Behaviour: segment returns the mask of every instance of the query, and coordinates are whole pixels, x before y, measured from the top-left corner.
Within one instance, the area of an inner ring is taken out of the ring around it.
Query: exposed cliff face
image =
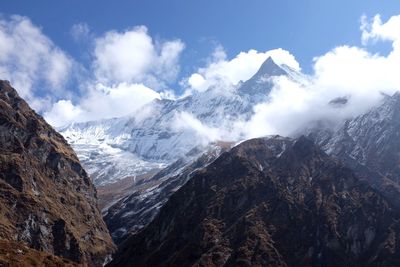
[[[256,139],[244,142],[230,151],[221,155],[216,161],[194,175],[183,187],[173,194],[152,223],[142,231],[128,239],[121,247],[110,266],[367,266],[396,266],[400,264],[399,224],[400,214],[396,208],[368,184],[360,181],[354,173],[324,153],[310,141],[304,137],[294,140],[278,137],[267,139]]]
[[[0,232],[0,238],[12,242],[18,242],[31,248],[56,255],[84,265],[101,266],[106,256],[113,251],[113,245],[107,229],[97,208],[96,191],[74,152],[60,134],[59,134],[28,106],[26,102],[18,96],[17,92],[5,81],[0,81]]]

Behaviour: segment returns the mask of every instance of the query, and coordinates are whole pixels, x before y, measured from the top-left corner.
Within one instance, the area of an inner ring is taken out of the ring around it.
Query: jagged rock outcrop
[[[400,213],[389,201],[367,183],[361,180],[349,169],[323,152],[311,141],[303,136],[295,140],[279,137],[246,141],[221,156],[207,167],[196,173],[186,184],[173,194],[157,216],[146,228],[123,243],[110,266],[398,266],[400,262],[399,225]]]
[[[10,85],[7,81],[0,81],[0,240],[2,245],[6,242],[17,243],[33,249],[55,255],[86,266],[101,266],[108,255],[113,251],[114,247],[106,226],[97,208],[96,190],[75,154],[63,137],[44,121],[42,117],[35,113]]]

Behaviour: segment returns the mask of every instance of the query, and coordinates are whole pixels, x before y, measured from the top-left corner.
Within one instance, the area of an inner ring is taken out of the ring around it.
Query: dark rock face
[[[398,266],[400,262],[399,225],[400,213],[389,201],[365,182],[361,181],[353,172],[323,152],[308,139],[301,137],[296,140],[278,137],[266,139],[257,139],[246,141],[221,156],[211,164],[194,175],[186,184],[173,194],[157,216],[146,228],[123,243],[110,266],[374,266]]]
[[[108,254],[112,253],[114,247],[104,222],[97,208],[96,191],[75,154],[61,135],[54,130],[22,100],[8,82],[0,80],[0,239],[4,241],[16,242],[34,249],[59,256],[81,264],[92,266],[101,266]]]

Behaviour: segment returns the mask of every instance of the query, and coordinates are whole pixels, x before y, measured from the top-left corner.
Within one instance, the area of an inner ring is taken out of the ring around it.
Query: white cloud
[[[389,41],[396,41],[400,40],[400,15],[392,16],[387,22],[383,23],[380,15],[378,14],[372,19],[370,23],[365,15],[364,15],[361,20],[362,40],[365,45],[369,40],[378,41],[376,40]]]
[[[194,73],[188,78],[188,82],[191,87],[196,89],[200,91],[202,91],[206,90],[208,85],[206,80],[202,75],[198,73]]]
[[[194,73],[185,80],[186,85],[191,89],[203,91],[212,86],[216,86],[219,82],[229,83],[234,85],[241,81],[247,80],[252,77],[268,57],[272,57],[277,64],[285,64],[296,70],[300,70],[300,67],[294,56],[287,51],[280,48],[263,52],[259,52],[255,50],[250,50],[247,52],[240,52],[237,56],[230,60],[226,59],[226,54],[221,46],[217,46],[209,63],[206,67],[198,69],[197,73]]]
[[[165,41],[154,41],[143,26],[137,27],[121,32],[111,31],[94,40],[93,62],[92,69],[86,71],[94,77],[83,81],[84,86],[79,98],[72,98],[64,88],[73,70],[78,65],[68,55],[56,46],[34,25],[26,17],[14,16],[8,21],[0,19],[0,73],[4,79],[9,79],[19,91],[22,97],[26,98],[33,107],[42,112],[53,125],[59,126],[72,121],[81,121],[122,116],[133,113],[154,99],[162,97],[176,99],[173,92],[165,89],[164,84],[175,79],[179,72],[179,58],[185,45],[179,40]],[[368,109],[380,99],[382,92],[390,94],[400,89],[400,76],[397,71],[400,64],[400,16],[394,16],[384,23],[378,14],[372,20],[362,17],[361,28],[364,47],[339,46],[325,54],[314,59],[314,73],[310,76],[311,82],[306,86],[300,86],[283,77],[277,78],[268,103],[263,103],[255,107],[255,114],[249,122],[240,121],[226,122],[220,129],[206,125],[190,114],[179,114],[174,124],[178,128],[192,129],[202,140],[227,139],[234,139],[240,136],[253,137],[269,134],[289,135],[313,121],[321,119],[328,119],[334,122],[356,115]],[[228,93],[232,86],[240,81],[249,79],[270,55],[278,64],[285,64],[299,71],[300,67],[293,55],[282,49],[260,52],[253,50],[240,53],[230,60],[222,47],[218,46],[213,53],[206,66],[199,69],[183,81],[189,90],[203,91],[212,86],[220,88],[222,93]],[[371,54],[367,45],[371,42],[385,41],[393,43],[392,51],[387,55]],[[328,104],[332,99],[343,96],[349,97],[349,103],[341,109]],[[76,32],[86,33],[84,24],[76,27]],[[37,86],[43,83],[48,86]],[[227,131],[229,122],[231,128]]]
[[[62,126],[71,122],[94,120],[124,116],[130,114],[135,116],[135,112],[146,104],[155,99],[160,99],[160,94],[142,84],[135,84],[121,83],[115,86],[110,87],[99,83],[88,91],[87,95],[81,98],[80,102],[77,105],[73,105],[69,100],[61,100],[54,104],[51,110],[47,111],[44,116],[53,126]]]
[[[57,47],[42,33],[41,29],[34,25],[28,18],[20,16],[13,16],[8,20],[0,19],[0,74],[2,79],[10,80],[13,85],[18,91],[36,110],[40,111],[44,108],[41,104],[49,102],[38,99],[37,95],[40,94],[42,98],[52,98],[55,96],[59,96],[65,93],[64,87],[75,63],[69,56]]]
[[[63,99],[57,102],[52,109],[43,115],[55,126],[61,126],[71,122],[93,120],[125,116],[129,114],[133,114],[139,109],[154,99],[167,98],[176,98],[173,92],[164,87],[164,82],[174,80],[179,71],[179,57],[185,45],[179,40],[175,40],[155,43],[149,35],[145,26],[139,26],[123,32],[111,31],[94,40],[94,60],[92,66],[94,76],[93,80],[87,80],[80,98],[72,105],[71,101]],[[86,24],[78,24],[73,27],[76,35],[86,34]],[[63,112],[69,115],[63,116],[52,116]],[[150,89],[149,85],[157,90]],[[137,118],[143,119],[141,115]]]
[[[312,98],[312,93],[305,88],[290,80],[285,77],[280,77],[275,79],[276,85],[271,92],[269,102],[259,104],[254,107],[254,111],[255,113],[249,121],[245,123],[244,127],[240,124],[247,139],[272,134],[278,134],[286,136],[292,133],[309,117],[306,113],[308,113],[309,109],[308,101]]]
[[[94,55],[95,59],[93,66],[96,78],[101,82],[107,84],[113,84],[123,82],[132,82],[149,84],[149,86],[162,84],[163,82],[175,79],[179,71],[179,67],[178,63],[179,57],[184,48],[184,44],[179,40],[168,41],[156,45],[153,40],[149,35],[145,26],[139,26],[123,32],[112,31],[108,32],[103,36],[96,39]]]
[[[391,95],[400,88],[400,76],[397,71],[400,64],[400,46],[394,44],[392,51],[386,56],[371,53],[365,48],[345,46],[339,46],[325,54],[314,59],[314,73],[311,78],[311,83],[306,86],[298,85],[283,77],[276,78],[276,84],[271,93],[269,102],[261,104],[255,107],[255,114],[250,121],[245,124],[245,133],[248,138],[272,134],[291,135],[319,120],[330,122],[334,125],[344,120],[365,112],[379,102],[382,98],[382,93]],[[375,16],[371,24],[367,24],[367,18],[362,18],[362,40],[389,41],[396,43],[400,38],[399,27],[395,27],[399,21],[397,16],[390,18],[385,24],[381,21],[380,16]],[[332,100],[339,97],[348,97],[348,103],[340,108],[327,104]]]
[[[189,114],[180,114],[175,123],[186,129],[194,131],[203,141],[228,140],[234,140],[251,138],[274,134],[289,136],[298,134],[305,128],[319,121],[323,121],[333,127],[345,119],[353,117],[363,113],[378,103],[382,98],[382,93],[391,95],[400,88],[400,75],[398,75],[398,66],[400,66],[400,46],[395,44],[400,38],[399,26],[397,27],[397,18],[391,18],[386,22],[382,22],[376,15],[370,25],[366,25],[367,18],[363,18],[362,35],[363,40],[388,41],[393,43],[393,48],[388,55],[382,55],[371,53],[364,47],[339,46],[326,53],[314,59],[314,72],[310,77],[309,83],[299,84],[283,76],[273,78],[275,85],[270,94],[267,102],[259,104],[254,107],[254,114],[249,121],[240,120],[223,122],[221,126],[217,128],[208,126]],[[236,77],[228,66],[235,60],[240,61],[242,66],[255,61],[248,61],[249,55],[257,52],[242,53],[231,60],[226,60],[226,56],[219,49],[218,54],[219,60],[210,63],[208,67],[192,75],[188,80],[192,87],[205,89],[223,76]],[[328,102],[344,96],[348,102],[343,105],[333,105]],[[211,74],[218,78],[210,81]],[[220,67],[225,72],[218,73]],[[232,82],[238,79],[227,78]],[[232,68],[237,71],[241,68]]]
[[[198,139],[204,145],[212,141],[221,139],[221,130],[218,128],[208,126],[202,123],[201,121],[191,114],[186,112],[180,112],[176,114],[172,123],[172,128],[179,131],[184,130],[188,130],[194,133]]]
[[[155,59],[153,63],[154,69],[155,67],[155,72],[156,76],[166,81],[174,81],[176,78],[180,70],[180,66],[178,63],[180,55],[183,50],[185,46],[180,40],[176,40],[172,41],[168,41],[161,44],[159,55]]]
[[[41,29],[33,24],[27,17],[13,16],[7,19],[0,19],[0,74],[2,79],[8,79],[24,98],[53,125],[58,126],[74,121],[84,121],[128,115],[149,102],[162,96],[166,98],[175,98],[173,92],[167,88],[165,84],[175,79],[179,72],[179,57],[185,45],[179,40],[161,41],[156,42],[148,35],[146,27],[142,26],[133,28],[123,32],[111,31],[93,40],[93,60],[88,70],[77,63],[42,33]],[[90,32],[89,26],[85,23],[79,23],[72,26],[71,35],[77,41],[94,37]],[[74,78],[80,91],[71,91],[66,88]],[[158,93],[149,87],[157,89]]]
[[[126,115],[135,112],[139,108],[151,101],[162,96],[166,98],[175,98],[175,94],[164,85],[175,80],[179,72],[179,57],[184,48],[184,44],[179,40],[159,41],[155,42],[148,34],[146,27],[140,26],[123,32],[111,31],[93,40],[93,61],[90,69],[85,69],[59,48],[36,26],[27,17],[14,16],[0,19],[0,74],[2,79],[8,79],[18,91],[36,111],[42,113],[51,124],[58,126],[74,121],[92,120]],[[71,34],[76,41],[94,37],[90,32],[89,26],[85,23],[79,23],[72,26]],[[80,92],[65,89],[73,79],[77,79]],[[153,91],[149,86],[156,89],[161,92]]]
[[[78,107],[74,106],[70,100],[61,100],[57,102],[56,102],[49,111],[46,111],[44,115],[47,122],[54,126],[61,126],[65,125],[65,122],[70,122],[76,120],[84,112]]]
[[[89,38],[90,36],[90,28],[88,24],[84,22],[79,22],[81,23],[74,24],[71,28],[70,32],[72,37],[76,42],[80,42]]]

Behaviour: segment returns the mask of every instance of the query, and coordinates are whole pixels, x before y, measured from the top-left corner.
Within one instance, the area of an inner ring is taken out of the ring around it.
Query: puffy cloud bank
[[[68,91],[68,79],[82,79],[78,74],[75,78],[75,70],[84,68],[60,49],[36,26],[26,17],[14,16],[6,20],[0,19],[0,72],[3,78],[9,79],[24,97],[54,125],[59,126],[69,122],[90,120],[122,116],[139,112],[141,107],[154,99],[174,96],[167,85],[179,78],[180,67],[179,58],[186,45],[180,40],[155,41],[144,26],[133,27],[123,31],[110,31],[96,37],[91,34],[89,26],[84,23],[74,24],[70,32],[75,40],[91,38],[92,46],[90,66],[85,68],[88,78],[81,80],[81,94],[77,96]],[[397,71],[400,64],[400,16],[394,16],[384,22],[378,14],[372,18],[362,17],[360,26],[362,46],[339,46],[314,59],[313,71],[307,84],[299,84],[283,77],[277,78],[269,100],[254,107],[254,116],[248,121],[230,121],[231,131],[224,130],[206,125],[191,114],[180,113],[174,123],[175,127],[182,129],[191,129],[206,141],[221,139],[233,139],[254,137],[272,134],[290,135],[311,122],[322,120],[330,121],[334,124],[344,119],[364,112],[379,101],[382,93],[391,94],[400,88],[400,76]],[[301,71],[300,65],[291,53],[280,48],[264,52],[250,50],[229,58],[222,46],[218,46],[204,66],[182,80],[181,84],[186,90],[186,94],[194,92],[202,92],[211,87],[218,87],[222,92],[231,93],[232,86],[251,77],[268,57],[272,57],[276,63],[286,65],[297,71]],[[368,48],[377,42],[392,42],[392,50],[386,55],[370,53]],[[344,96],[348,101],[346,105],[329,105],[330,100]]]
[[[110,31],[95,40],[95,44],[94,55],[95,59],[93,65],[96,78],[103,83],[137,82],[159,83],[175,79],[179,71],[178,59],[185,46],[180,40],[167,41],[162,43],[155,43],[148,33],[147,28],[143,26],[139,26],[122,32]]]
[[[45,118],[53,125],[60,126],[70,122],[94,120],[117,117],[133,114],[140,108],[154,99],[171,96],[166,84],[176,79],[179,72],[179,57],[185,46],[180,40],[176,40],[161,42],[155,42],[148,33],[146,26],[140,26],[121,32],[113,31],[107,32],[94,40],[93,63],[92,62],[93,80],[86,86],[84,95],[79,99],[75,105],[69,100],[64,99],[55,103],[51,109],[44,113]],[[83,26],[75,26],[77,32],[80,33]]]
[[[72,26],[71,31],[72,38],[78,42],[83,41],[91,43],[91,64],[86,67],[78,63],[70,56],[55,45],[50,39],[45,36],[40,28],[32,23],[27,17],[17,16],[0,19],[0,74],[2,79],[10,80],[21,96],[27,100],[33,108],[42,113],[53,126],[61,126],[70,122],[83,121],[115,117],[131,114],[147,103],[162,96],[167,97],[174,97],[166,84],[175,80],[180,70],[179,57],[185,46],[181,40],[154,41],[149,34],[146,27],[142,26],[131,28],[121,32],[111,31],[97,37],[92,34],[89,27],[86,23],[79,23]],[[69,90],[71,86],[79,86],[78,90]],[[77,83],[70,85],[73,79]]]
[[[194,130],[198,129],[197,133],[204,139],[217,140],[217,139],[234,140],[241,138],[245,139],[273,134],[288,136],[298,134],[303,129],[319,121],[323,121],[334,126],[345,119],[353,117],[365,112],[379,102],[384,94],[392,94],[400,89],[400,76],[398,71],[400,64],[400,15],[391,17],[387,22],[383,22],[379,15],[370,20],[362,16],[361,30],[362,47],[342,45],[335,48],[323,55],[314,58],[313,71],[306,83],[300,84],[285,77],[279,77],[274,80],[275,85],[270,93],[268,102],[258,104],[254,108],[254,114],[249,121],[232,121],[230,125],[231,130],[226,132],[226,125],[217,130],[207,125],[195,123],[196,118],[185,116],[180,116],[180,128],[184,124]],[[226,79],[233,83],[251,76],[257,70],[250,67],[245,68],[253,71],[236,71],[249,62],[257,61],[262,62],[268,54],[278,63],[288,65],[295,69],[299,70],[299,66],[292,55],[282,49],[265,53],[259,53],[255,51],[240,54],[231,60],[227,60],[224,56],[219,57],[208,65],[192,75],[187,81],[193,89],[200,90]],[[387,41],[392,43],[392,49],[388,55],[375,54],[368,51],[369,45],[373,45],[379,41]],[[329,104],[334,99],[345,100],[342,104]]]

